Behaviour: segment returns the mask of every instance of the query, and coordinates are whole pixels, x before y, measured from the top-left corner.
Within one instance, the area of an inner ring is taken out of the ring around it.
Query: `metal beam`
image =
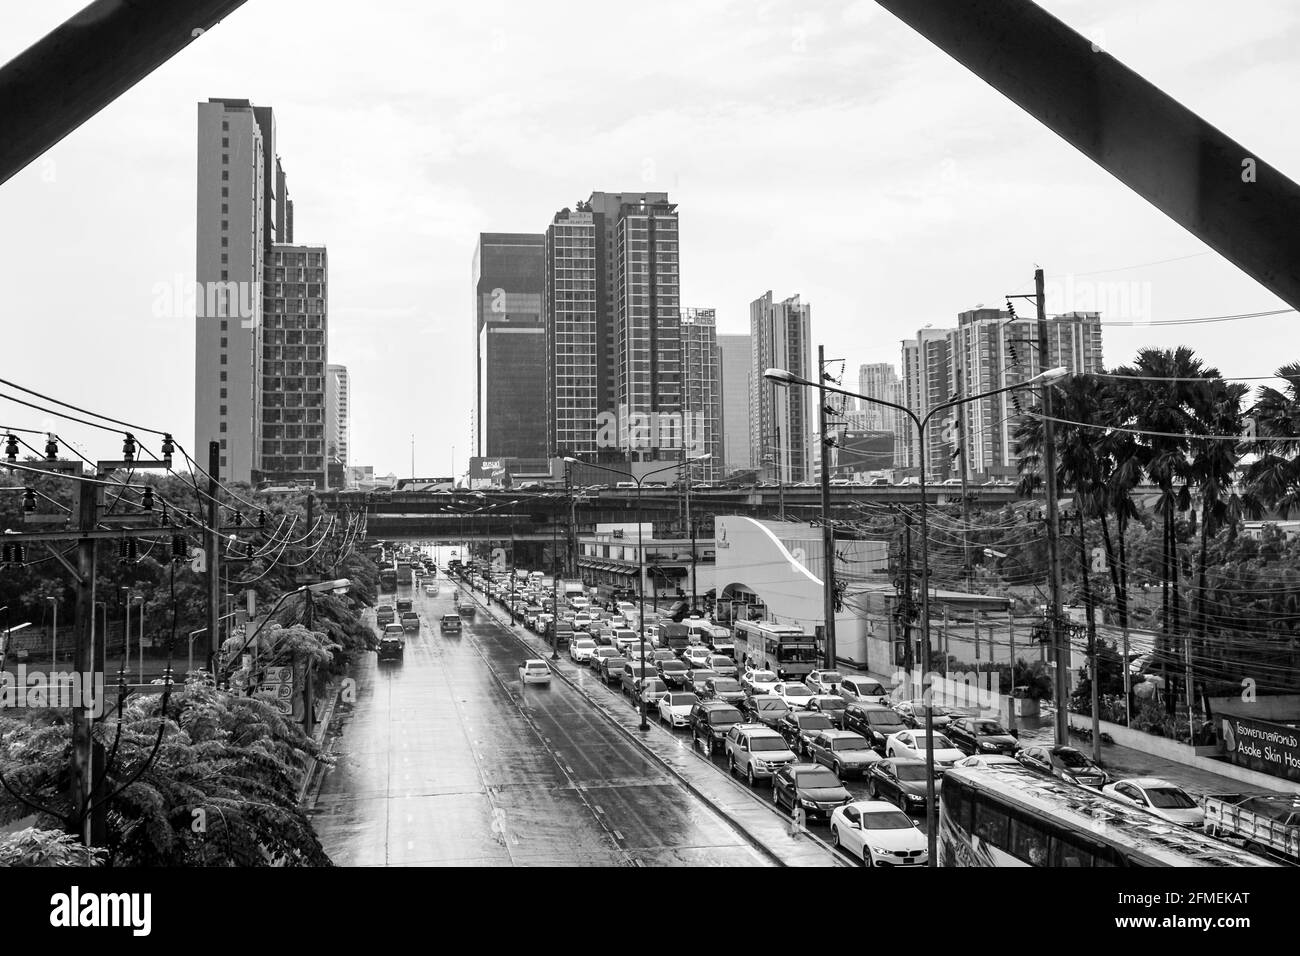
[[[1300,186],[1050,14],[1028,0],[876,0],[881,5],[1223,256],[1292,306],[1300,309]]]
[[[246,1],[241,0],[95,0],[0,69],[0,184],[6,181]]]

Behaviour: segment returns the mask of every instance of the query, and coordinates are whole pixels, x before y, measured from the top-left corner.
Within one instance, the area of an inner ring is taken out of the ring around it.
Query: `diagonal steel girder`
[[[876,0],[883,7],[1023,109],[1228,260],[1295,308],[1300,308],[1300,186],[1030,0]]]
[[[112,101],[244,3],[246,0],[95,0],[0,69],[0,183],[5,182]]]

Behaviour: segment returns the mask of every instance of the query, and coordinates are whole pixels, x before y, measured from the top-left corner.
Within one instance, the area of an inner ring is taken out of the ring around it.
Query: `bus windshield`
[[[815,646],[811,644],[804,644],[792,645],[782,644],[777,647],[777,660],[783,663],[815,663],[818,659]]]

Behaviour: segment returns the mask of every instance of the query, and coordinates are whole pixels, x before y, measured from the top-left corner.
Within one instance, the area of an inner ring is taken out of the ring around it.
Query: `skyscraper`
[[[756,465],[762,465],[773,479],[787,484],[811,480],[813,473],[813,411],[815,407],[815,394],[806,389],[783,387],[763,378],[767,368],[782,368],[814,381],[811,355],[810,306],[800,302],[798,294],[776,303],[770,290],[750,306],[752,369],[750,455]]]
[[[323,488],[329,484],[326,448],[326,390],[328,307],[327,252],[324,246],[276,244],[268,260],[269,282],[264,284],[265,298],[262,344],[262,383],[260,409],[261,477],[279,481],[310,481]]]
[[[723,473],[721,434],[721,371],[714,309],[685,309],[681,315],[681,342],[683,374],[683,432],[686,439],[685,452],[690,457],[705,455],[711,456],[695,466],[692,474],[710,482]]]
[[[888,363],[872,363],[859,366],[859,390],[861,394],[899,405],[905,405],[903,384],[894,366]],[[895,466],[901,466],[904,435],[914,427],[903,413],[888,407],[864,401],[861,409],[863,417],[857,428],[868,431],[883,431],[894,435]]]
[[[753,372],[753,358],[750,334],[718,334],[717,338],[720,360],[722,474],[726,475],[738,470],[747,470],[754,467],[751,456],[750,433],[750,403]]]
[[[350,380],[347,368],[342,365],[332,364],[327,367],[327,385],[326,408],[327,415],[326,444],[327,464],[337,465],[344,476],[350,464],[349,456],[350,420]]]
[[[597,242],[593,213],[581,203],[576,211],[566,207],[555,214],[545,234],[544,339],[545,398],[542,404],[546,418],[547,454],[551,456],[591,456],[597,452],[599,384],[604,355],[598,323]]]
[[[546,454],[548,433],[546,388],[548,359],[543,311],[546,276],[545,238],[542,234],[482,233],[474,253],[476,380],[475,403],[475,453],[480,456],[540,457]]]

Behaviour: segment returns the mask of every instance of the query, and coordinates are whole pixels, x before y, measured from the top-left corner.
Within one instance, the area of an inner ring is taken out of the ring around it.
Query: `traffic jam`
[[[842,852],[865,866],[923,866],[929,864],[926,838],[927,750],[933,750],[936,794],[948,769],[1006,764],[1097,791],[1182,827],[1201,829],[1205,815],[1195,799],[1178,785],[1157,778],[1114,779],[1079,749],[1048,745],[1022,745],[1016,733],[992,718],[918,700],[898,699],[874,677],[821,668],[814,643],[796,627],[750,622],[725,627],[703,617],[683,616],[683,608],[642,614],[636,602],[611,598],[602,606],[579,580],[562,582],[537,572],[484,574],[482,568],[452,560],[444,569],[449,582],[440,586],[433,561],[414,556],[398,566],[427,597],[453,587],[456,613],[441,616],[440,633],[460,633],[463,619],[473,619],[478,607],[470,591],[504,608],[513,621],[541,637],[666,730],[682,736],[700,756],[770,799],[775,809],[820,834]],[[381,660],[401,657],[403,642],[420,625],[409,598],[377,607]],[[523,685],[551,683],[551,662],[540,656],[519,661],[518,677]],[[934,731],[926,736],[927,706]]]

